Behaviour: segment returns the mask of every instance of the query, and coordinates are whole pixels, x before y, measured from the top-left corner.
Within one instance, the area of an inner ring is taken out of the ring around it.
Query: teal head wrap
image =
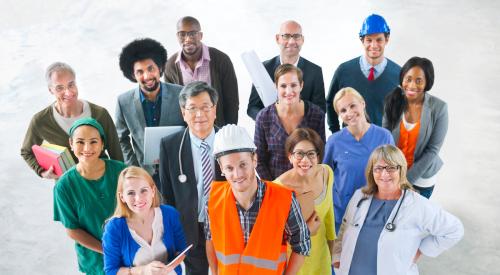
[[[72,137],[76,129],[81,126],[85,125],[93,127],[98,131],[104,144],[106,144],[106,137],[103,128],[99,122],[93,118],[89,117],[85,117],[77,120],[73,123],[69,131],[69,136]]]

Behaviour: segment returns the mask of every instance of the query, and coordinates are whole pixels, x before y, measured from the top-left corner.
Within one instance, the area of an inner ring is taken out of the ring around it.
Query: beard
[[[154,81],[154,84],[151,86],[150,87],[145,84],[147,83],[143,82],[140,84],[142,84],[141,87],[145,92],[153,92],[157,90],[160,84],[160,83],[156,78]]]

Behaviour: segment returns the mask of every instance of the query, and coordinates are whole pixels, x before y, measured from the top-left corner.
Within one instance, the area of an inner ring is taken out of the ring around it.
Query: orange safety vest
[[[244,239],[234,196],[229,183],[224,181],[213,181],[208,204],[210,228],[212,240],[216,253],[218,265],[218,274],[239,274],[243,275],[250,274],[266,275],[271,274],[283,274],[286,262],[286,243],[283,243],[283,234],[291,205],[292,195],[290,190],[271,182],[264,182],[267,186],[261,206],[248,241],[245,247]]]

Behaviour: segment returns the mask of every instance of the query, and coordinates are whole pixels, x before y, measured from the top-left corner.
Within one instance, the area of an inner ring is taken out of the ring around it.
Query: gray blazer
[[[439,98],[426,93],[424,99],[420,122],[420,128],[414,155],[414,162],[411,168],[408,170],[407,177],[411,184],[420,178],[429,178],[433,176],[439,171],[443,164],[443,162],[438,154],[443,143],[448,129],[448,117],[447,104]],[[396,127],[392,130],[392,134],[397,145],[400,135],[399,121]],[[388,128],[388,122],[385,114],[381,125],[385,128]]]
[[[120,95],[117,102],[115,122],[121,148],[124,156],[124,160],[127,165],[133,165],[142,167],[147,170],[152,175],[155,168],[151,165],[144,165],[144,154],[143,150],[144,142],[144,130],[146,126],[146,122],[140,98],[140,88],[138,87]],[[159,126],[172,126],[177,125],[186,126],[182,117],[178,99],[182,86],[161,82],[162,88],[161,116]]]

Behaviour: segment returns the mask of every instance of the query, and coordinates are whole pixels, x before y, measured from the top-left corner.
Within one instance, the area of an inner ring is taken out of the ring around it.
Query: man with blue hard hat
[[[390,33],[390,29],[387,23],[383,17],[376,14],[372,14],[366,18],[362,25],[359,36],[365,51],[364,55],[355,58],[341,64],[335,72],[331,83],[326,101],[327,105],[328,126],[332,133],[339,131],[340,127],[337,115],[333,107],[333,100],[337,92],[342,88],[347,87],[351,87],[357,90],[364,98],[366,102],[366,109],[371,123],[381,126],[382,121],[384,98],[390,92],[398,85],[399,81],[400,66],[384,56],[384,49],[389,41]]]

